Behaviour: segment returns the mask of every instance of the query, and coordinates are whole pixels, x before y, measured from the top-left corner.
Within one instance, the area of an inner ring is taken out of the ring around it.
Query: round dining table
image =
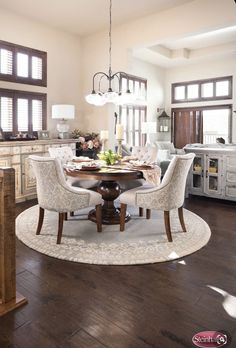
[[[143,173],[138,170],[124,168],[116,166],[106,166],[94,170],[94,168],[85,170],[83,169],[78,169],[73,170],[65,169],[68,176],[77,177],[78,179],[93,180],[99,180],[100,182],[97,187],[97,191],[101,194],[104,201],[102,208],[102,223],[109,225],[120,224],[120,210],[115,206],[114,202],[116,198],[120,195],[121,191],[120,186],[118,182],[123,181],[127,181],[139,179],[143,179]],[[96,222],[95,208],[89,212],[88,218],[92,221]],[[130,220],[130,215],[127,211],[125,220],[128,221]]]

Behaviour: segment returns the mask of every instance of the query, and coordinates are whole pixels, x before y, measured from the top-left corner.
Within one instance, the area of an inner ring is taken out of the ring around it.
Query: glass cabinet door
[[[206,158],[206,162],[205,183],[205,192],[211,195],[217,195],[221,194],[221,160],[220,156],[208,156],[207,154]]]
[[[191,175],[192,180],[191,187],[191,191],[195,192],[199,192],[203,191],[203,186],[204,177],[203,172],[204,174],[204,159],[203,155],[196,155],[193,161],[192,168],[192,177]]]

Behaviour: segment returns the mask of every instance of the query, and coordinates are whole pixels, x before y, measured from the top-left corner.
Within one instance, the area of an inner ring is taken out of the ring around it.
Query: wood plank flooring
[[[180,260],[170,262],[137,266],[102,266],[79,264],[50,258],[34,251],[17,241],[17,289],[29,300],[28,304],[0,319],[0,348],[99,348],[103,347],[120,348],[136,348],[151,347],[170,348],[193,347],[192,336],[199,331],[210,330],[225,331],[231,336],[231,343],[226,347],[236,347],[236,320],[225,311],[222,304],[225,299],[221,294],[208,287],[213,286],[225,291],[236,298],[236,203],[197,197],[190,197],[184,206],[204,218],[211,227],[212,236],[208,245],[201,250]],[[36,200],[16,205],[18,214],[30,206],[36,204]],[[235,302],[232,308],[236,314]]]

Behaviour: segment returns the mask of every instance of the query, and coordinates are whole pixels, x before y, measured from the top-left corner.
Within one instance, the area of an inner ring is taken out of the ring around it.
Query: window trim
[[[16,105],[18,97],[19,98],[23,98],[28,99],[30,102],[34,99],[41,100],[42,102],[42,129],[46,129],[47,127],[47,94],[45,93],[32,92],[17,90],[8,89],[0,88],[0,97],[7,97],[12,98],[13,102],[13,112],[12,116],[13,128],[12,132],[3,132],[7,138],[12,135],[14,135],[18,133],[17,115],[17,109]],[[28,126],[28,130],[26,133],[37,135],[37,131],[33,131],[32,128],[32,120],[31,107],[30,107],[28,115],[29,119]]]
[[[4,74],[0,72],[0,80],[5,81],[26,84],[40,86],[47,87],[47,52],[42,51],[35,49],[19,45],[4,41],[0,40],[0,49],[6,49],[12,52],[13,57],[12,58],[12,74]],[[29,77],[22,77],[17,75],[17,53],[21,53],[25,54],[29,57],[35,56],[42,59],[42,79],[33,79],[31,76],[32,70],[31,59],[29,59]]]
[[[132,116],[135,115],[135,110],[138,110],[139,114],[139,118],[141,119],[141,113],[143,110],[144,114],[144,118],[143,122],[146,122],[147,118],[147,105],[141,105],[137,104],[129,105],[125,104],[119,106],[119,122],[121,121],[122,109],[126,107],[127,116],[127,118],[130,113],[130,109],[131,110]],[[145,87],[145,100],[147,97],[147,79],[133,75],[128,74],[120,73],[119,85],[119,89],[121,90],[122,82],[122,78],[127,79],[127,84],[129,87],[129,80],[133,81],[133,83],[138,82],[139,82],[139,88],[141,87],[141,83],[144,83]],[[132,122],[132,131],[128,128],[123,131],[126,133],[126,137],[128,144],[130,140],[129,138],[129,134],[132,133],[132,144],[135,144],[135,124],[136,123]],[[140,120],[139,129],[139,139],[140,145],[145,145],[147,136],[141,132],[141,122]],[[129,122],[126,123],[129,125]]]
[[[189,81],[174,83],[171,84],[171,98],[172,104],[191,102],[208,101],[215,101],[219,100],[232,99],[232,76],[226,76],[222,77],[216,78],[197,80]],[[225,80],[229,81],[229,94],[226,96],[216,96],[216,83],[221,81],[225,81]],[[187,98],[187,87],[195,84],[199,85],[198,86],[199,94],[199,98]],[[206,83],[213,83],[213,97],[203,97],[202,94],[202,85]],[[175,88],[181,86],[185,87],[185,95],[184,99],[179,100],[181,99],[176,100],[175,97]]]

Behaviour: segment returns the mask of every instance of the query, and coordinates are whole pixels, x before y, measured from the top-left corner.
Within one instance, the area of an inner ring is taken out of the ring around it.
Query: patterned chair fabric
[[[48,149],[49,153],[52,158],[58,158],[60,161],[62,165],[66,164],[67,162],[72,161],[75,156],[74,156],[72,148],[68,146],[64,146],[62,147],[52,147]],[[81,187],[87,189],[95,188],[98,185],[99,181],[93,180],[83,180],[75,178],[69,177],[67,177],[67,183],[72,186],[75,187]]]
[[[60,159],[60,160],[62,164],[66,164],[68,161],[72,161],[72,160],[74,156],[72,148],[68,146],[65,146],[61,147],[51,147],[48,149],[49,153],[52,158],[56,158]]]
[[[132,156],[135,156],[140,160],[148,162],[156,162],[157,156],[157,147],[155,146],[134,146],[132,149]]]
[[[157,154],[157,148],[153,146],[134,146],[132,149],[132,154],[130,155],[137,157],[137,159],[141,161],[145,161],[151,163],[156,162]],[[145,184],[145,180],[143,179],[139,179],[137,180],[126,182],[119,182],[122,191],[124,191],[129,190],[133,188],[140,187]]]
[[[184,220],[181,215],[182,211],[182,206],[184,202],[186,181],[188,172],[193,161],[195,154],[191,153],[186,155],[177,155],[172,159],[170,164],[168,167],[161,184],[157,187],[145,188],[135,188],[131,190],[125,192],[121,194],[119,198],[122,206],[123,204],[123,209],[128,204],[144,208],[148,210],[152,209],[167,211],[165,220],[166,224],[166,229],[167,231],[169,216],[169,211],[176,208],[180,209],[179,214],[180,220]],[[169,241],[172,241],[170,227],[167,233]],[[183,230],[185,229],[182,224]]]
[[[33,156],[29,156],[36,179],[37,195],[39,205],[42,210],[46,209],[51,211],[55,211],[61,214],[62,213],[73,212],[91,206],[97,206],[102,204],[102,198],[99,193],[80,188],[73,188],[67,184],[60,161],[56,158]]]

